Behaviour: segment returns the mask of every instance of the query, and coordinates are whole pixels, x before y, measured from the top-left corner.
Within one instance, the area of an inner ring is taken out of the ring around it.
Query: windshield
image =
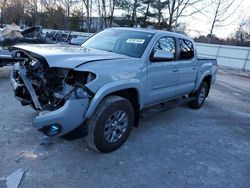
[[[101,32],[95,35],[82,44],[83,48],[84,47],[103,50],[111,52],[113,52],[125,55],[138,58],[141,57],[144,51],[147,46],[153,35],[153,34],[145,32],[138,31],[124,30],[113,29],[109,29]]]

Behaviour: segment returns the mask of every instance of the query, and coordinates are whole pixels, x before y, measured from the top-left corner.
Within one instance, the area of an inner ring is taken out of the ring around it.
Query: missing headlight
[[[83,86],[87,83],[95,79],[96,77],[96,75],[90,72],[86,72],[74,71],[69,71],[69,72],[65,80],[66,83],[73,86],[78,85],[79,87],[79,85]]]

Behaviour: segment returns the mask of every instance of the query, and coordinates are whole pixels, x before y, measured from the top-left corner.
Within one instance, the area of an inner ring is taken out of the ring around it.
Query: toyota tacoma
[[[72,133],[84,130],[88,145],[93,149],[100,152],[107,153],[118,149],[127,139],[133,126],[138,126],[140,112],[147,107],[158,104],[178,98],[189,98],[189,107],[197,109],[201,107],[209,93],[210,87],[215,81],[217,66],[216,59],[198,59],[194,41],[189,37],[171,32],[157,30],[134,28],[110,28],[95,34],[80,46],[73,46],[56,44],[50,45],[18,45],[13,48],[12,54],[13,58],[17,58],[18,62],[13,67],[11,81],[15,96],[24,105],[29,105],[35,110],[39,112],[33,121],[33,126],[50,138],[68,136]]]

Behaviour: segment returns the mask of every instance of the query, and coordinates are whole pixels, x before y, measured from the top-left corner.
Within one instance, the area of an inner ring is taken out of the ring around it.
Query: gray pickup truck
[[[30,105],[39,113],[33,122],[33,126],[40,130],[49,138],[55,138],[61,136],[71,136],[75,133],[85,134],[89,146],[97,151],[105,153],[113,151],[120,147],[126,140],[133,126],[138,126],[140,112],[147,107],[178,98],[189,98],[189,107],[197,109],[201,107],[209,93],[210,87],[215,81],[217,66],[216,60],[210,59],[198,59],[197,54],[193,40],[187,36],[165,31],[131,28],[111,28],[95,34],[80,46],[46,45],[17,45],[12,52],[13,58],[20,58],[19,62],[14,65],[11,77],[11,81],[15,96],[20,100],[22,105]]]

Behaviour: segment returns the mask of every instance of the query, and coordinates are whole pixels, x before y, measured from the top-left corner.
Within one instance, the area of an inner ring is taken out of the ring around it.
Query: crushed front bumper
[[[60,127],[61,128],[60,132],[52,137],[54,137],[61,136],[66,134],[78,127],[84,122],[85,118],[85,114],[89,105],[89,99],[74,99],[72,100],[67,100],[64,105],[60,108],[56,110],[52,111],[44,111],[40,112],[38,116],[34,119],[33,124],[34,127],[42,131],[46,134],[44,131],[48,129],[51,126],[56,125]]]
[[[52,111],[44,110],[40,111],[38,116],[33,120],[33,126],[41,131],[48,136],[52,137],[56,137],[64,135],[68,133],[78,127],[84,122],[85,118],[85,114],[89,106],[89,98],[87,97],[85,98],[71,98],[65,101],[64,105],[57,109]],[[31,100],[32,101],[37,111],[43,109],[40,105],[39,101],[31,82],[27,77],[27,71],[25,67],[18,63],[13,66],[11,77],[11,82],[13,89],[15,95],[19,101],[23,104],[31,104]],[[24,90],[29,92],[29,102],[24,97],[20,95]],[[51,134],[47,131],[53,131],[55,127],[58,132],[54,132]]]

